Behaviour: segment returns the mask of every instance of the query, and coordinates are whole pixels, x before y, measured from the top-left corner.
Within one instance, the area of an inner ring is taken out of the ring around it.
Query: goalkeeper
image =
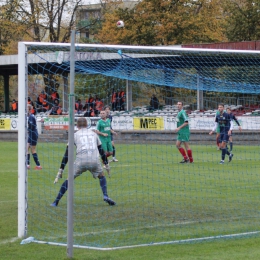
[[[89,170],[92,174],[94,178],[98,177],[103,194],[105,202],[112,206],[116,204],[112,199],[108,197],[107,190],[107,184],[99,158],[99,154],[100,154],[108,172],[109,172],[109,167],[106,156],[102,148],[101,143],[96,133],[89,129],[87,129],[87,122],[85,118],[79,118],[77,122],[77,128],[79,129],[74,135],[74,142],[77,148],[76,155],[76,159],[74,163],[74,179],[79,176],[84,172]],[[68,180],[65,180],[60,189],[59,193],[54,201],[50,206],[56,207],[68,188]],[[68,145],[66,151],[64,155],[62,160],[61,167],[54,182],[55,184],[59,178],[62,178],[62,174],[65,166],[68,160]]]

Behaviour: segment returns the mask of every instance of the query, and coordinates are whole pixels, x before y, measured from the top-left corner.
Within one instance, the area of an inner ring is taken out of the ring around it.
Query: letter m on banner
[[[146,129],[153,130],[164,130],[164,121],[163,117],[134,117],[133,120],[134,130],[148,130]]]
[[[146,118],[140,118],[140,129],[144,128],[147,129],[148,129],[148,119]]]

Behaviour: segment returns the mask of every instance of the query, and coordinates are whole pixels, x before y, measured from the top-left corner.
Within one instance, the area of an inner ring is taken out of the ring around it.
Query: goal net
[[[81,117],[87,117],[90,129],[95,129],[101,111],[105,105],[109,105],[113,116],[112,127],[119,134],[114,137],[115,155],[110,157],[111,179],[106,174],[108,195],[116,202],[116,206],[109,206],[103,200],[103,195],[98,182],[88,171],[74,180],[74,246],[103,249],[169,243],[194,242],[209,239],[257,235],[260,230],[259,174],[260,166],[259,140],[260,112],[259,102],[260,88],[260,52],[223,50],[191,49],[168,47],[143,47],[139,46],[75,45],[75,57],[70,57],[70,44],[19,43],[19,175],[18,236],[34,236],[34,241],[58,244],[66,244],[67,230],[67,192],[56,207],[50,207],[68,174],[68,164],[65,168],[62,179],[55,185],[54,180],[59,169],[68,141],[69,109],[75,110],[75,121]],[[241,133],[235,120],[232,138],[232,147],[227,143],[228,151],[232,149],[233,159],[226,155],[224,164],[220,166],[221,154],[217,147],[216,134],[208,135],[214,125],[216,112],[219,103],[223,103],[226,110],[229,106],[242,128]],[[178,109],[176,105],[178,101],[182,101],[189,119],[190,135],[189,144],[194,163],[180,163],[184,157],[176,147]],[[30,169],[27,169],[27,108],[28,96],[33,102],[39,135],[36,152],[43,170],[35,170],[35,163],[31,154]],[[75,107],[69,106],[70,62],[71,58],[75,58]],[[57,99],[61,112],[52,113]]]

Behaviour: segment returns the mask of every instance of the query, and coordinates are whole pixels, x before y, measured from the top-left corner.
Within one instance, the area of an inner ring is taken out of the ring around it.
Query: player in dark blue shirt
[[[109,160],[109,162],[118,162],[118,161],[115,156],[116,151],[113,139],[113,135],[111,132],[111,139],[113,150],[113,156],[112,160]],[[110,120],[111,128],[112,130],[112,116],[110,114],[110,108],[111,107],[107,106],[106,105],[105,110],[107,114],[107,118],[111,119]]]
[[[212,134],[216,129],[219,125],[220,131],[220,139],[221,145],[220,143],[220,148],[222,152],[222,157],[220,163],[221,164],[223,164],[225,159],[225,157],[226,153],[229,157],[229,162],[231,162],[233,155],[233,154],[228,151],[227,148],[227,144],[229,140],[229,138],[232,132],[233,126],[232,116],[226,112],[224,110],[224,106],[223,104],[219,104],[218,109],[220,113],[217,115],[216,116],[215,121],[215,125],[211,132],[208,134],[212,135]]]
[[[238,126],[239,130],[239,131],[243,131],[242,130],[241,126],[239,122],[235,116],[236,115],[233,115],[230,108],[228,108],[230,107],[226,108],[227,113],[231,116],[231,120],[235,121]],[[229,138],[230,152],[232,152],[233,148],[233,144],[232,133],[231,131],[231,136],[230,134]]]
[[[27,169],[30,169],[30,149],[36,165],[35,169],[37,170],[41,170],[42,168],[38,159],[38,154],[37,156],[36,148],[38,137],[37,123],[34,114],[32,114],[32,105],[28,104],[27,106],[28,114],[28,136],[27,151]]]

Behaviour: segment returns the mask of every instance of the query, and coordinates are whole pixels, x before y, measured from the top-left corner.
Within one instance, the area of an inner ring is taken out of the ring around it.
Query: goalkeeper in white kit
[[[74,164],[74,179],[79,176],[84,172],[89,170],[92,174],[94,178],[98,178],[99,180],[101,189],[104,197],[104,201],[112,206],[116,204],[112,199],[108,197],[107,190],[107,184],[99,158],[99,154],[100,155],[105,165],[109,174],[109,165],[105,154],[102,148],[101,143],[96,133],[89,129],[87,129],[87,122],[85,118],[79,118],[77,122],[77,126],[79,130],[74,134],[74,142],[77,148],[76,157]],[[59,193],[54,201],[50,206],[56,207],[68,188],[68,180],[65,180],[60,189]],[[66,151],[64,155],[62,160],[60,169],[55,179],[54,183],[58,182],[58,179],[62,177],[63,170],[68,161],[68,145]]]

